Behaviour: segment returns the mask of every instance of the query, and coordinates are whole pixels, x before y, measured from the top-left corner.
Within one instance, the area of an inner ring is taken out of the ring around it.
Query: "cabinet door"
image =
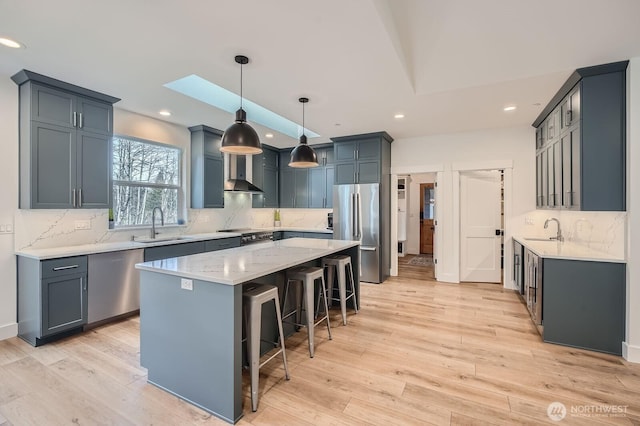
[[[574,196],[573,177],[572,147],[571,132],[568,132],[563,135],[561,139],[562,159],[562,179],[563,183],[562,202],[562,206],[566,208],[570,208],[574,206],[573,201]]]
[[[309,170],[309,208],[323,208],[325,203],[326,191],[326,167],[316,167]]]
[[[553,178],[554,182],[553,187],[553,206],[557,207],[562,205],[563,184],[562,180],[563,176],[562,167],[562,150],[560,140],[559,140],[553,144],[553,157],[554,161],[553,166]]]
[[[75,101],[76,97],[66,92],[43,86],[32,84],[31,107],[31,119],[43,123],[51,124],[66,127],[75,127],[74,123]]]
[[[278,152],[270,149],[264,149],[263,152],[262,158],[262,162],[264,167],[278,168],[278,164],[279,154]],[[252,157],[255,159],[256,157],[257,156]]]
[[[309,186],[308,169],[297,169],[294,171],[295,179],[295,185],[294,208],[309,208]]]
[[[547,207],[549,202],[548,179],[549,175],[548,168],[548,149],[544,149],[544,150],[540,152],[541,166],[541,207]]]
[[[24,208],[49,208],[66,209],[74,207],[74,200],[73,191],[76,187],[76,131],[71,128],[58,126],[36,122],[32,122],[31,161],[30,167],[31,179],[31,206],[20,206]]]
[[[380,165],[379,161],[357,161],[357,183],[365,184],[370,183],[380,183]]]
[[[325,197],[324,208],[333,208],[333,197],[334,175],[334,167],[325,167]]]
[[[572,181],[571,190],[571,206],[580,209],[582,204],[581,203],[582,188],[581,177],[581,149],[580,126],[578,125],[572,129],[570,133],[571,137],[571,183]]]
[[[263,171],[264,175],[263,186],[259,187],[263,190],[263,199],[264,207],[275,208],[279,207],[279,173],[277,168],[265,167]]]
[[[354,162],[344,163],[337,163],[334,165],[335,173],[335,184],[352,184],[356,183],[356,165],[355,160]]]
[[[357,159],[356,158],[357,142],[340,142],[334,144],[334,156],[335,162],[353,161]]]
[[[221,239],[209,240],[204,242],[204,251],[206,252],[222,250],[226,249],[231,248],[239,247],[241,238],[239,237],[232,237],[230,238],[225,238]]]
[[[43,279],[41,283],[42,287],[41,291],[42,303],[42,337],[81,326],[87,322],[87,277],[86,273],[79,273],[47,278]]]
[[[560,110],[561,109],[557,108],[550,114],[547,120],[547,136],[549,142],[555,140],[559,137],[560,129]]]
[[[204,155],[204,208],[220,208],[224,207],[224,183],[223,158],[210,155]]]
[[[282,208],[290,208],[294,207],[295,188],[294,173],[292,168],[287,166],[284,170],[281,167],[280,172],[280,201],[279,206]]]
[[[333,147],[329,147],[324,149],[324,164],[325,166],[334,164],[335,161],[334,156],[334,151]]]
[[[113,131],[113,109],[112,105],[79,96],[77,99],[77,118],[76,127],[84,131],[106,135],[110,135]]]
[[[77,200],[76,207],[87,208],[109,208],[110,204],[110,135],[87,133],[83,131],[77,131],[77,148],[76,152],[77,158]]]
[[[570,125],[577,123],[581,120],[581,94],[580,85],[577,85],[575,89],[569,94],[571,116],[571,120],[569,124]]]
[[[199,241],[197,242],[193,242],[176,244],[164,246],[152,247],[145,249],[144,254],[144,262],[161,259],[164,259],[195,254],[201,253],[205,252],[205,241]]]
[[[375,160],[379,161],[380,157],[380,138],[373,138],[359,141],[357,147],[356,158],[358,161],[367,160]]]
[[[543,184],[542,181],[542,156],[539,151],[536,156],[536,207],[542,207]]]

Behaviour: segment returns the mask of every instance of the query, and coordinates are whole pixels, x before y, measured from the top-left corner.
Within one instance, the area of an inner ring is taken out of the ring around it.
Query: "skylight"
[[[168,83],[163,86],[218,108],[233,114],[239,108],[240,102],[240,96],[203,78],[194,74]],[[296,139],[302,134],[302,126],[271,111],[245,98],[243,100],[243,108],[247,113],[248,121],[257,123]],[[308,138],[319,137],[319,135],[305,127],[305,133]]]

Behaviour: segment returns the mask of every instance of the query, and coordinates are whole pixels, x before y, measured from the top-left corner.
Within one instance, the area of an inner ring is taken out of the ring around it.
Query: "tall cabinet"
[[[313,147],[317,155],[319,166],[309,169],[309,186],[308,190],[309,194],[309,208],[333,208],[333,202],[334,166],[334,150],[332,145]]]
[[[279,207],[279,152],[277,148],[262,144],[263,153],[252,156],[252,183],[264,191],[262,194],[252,194],[252,206],[255,208],[275,208]]]
[[[205,125],[189,127],[191,134],[191,208],[224,208],[224,157],[220,149],[223,132]]]
[[[111,195],[110,186],[111,140],[113,136],[113,104],[120,99],[35,73],[27,70],[23,70],[12,76],[12,80],[19,85],[20,116],[19,120],[20,136],[20,208],[45,209],[96,208],[109,208]]]
[[[626,72],[628,61],[613,63],[577,69],[569,78],[533,123],[536,130],[536,208],[551,209],[561,208],[588,211],[624,211],[626,207]]]

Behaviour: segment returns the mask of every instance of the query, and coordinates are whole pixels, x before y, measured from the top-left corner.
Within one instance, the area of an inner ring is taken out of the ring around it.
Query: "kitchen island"
[[[337,253],[351,255],[357,295],[359,292],[359,249],[357,241],[327,240],[294,238],[286,240],[257,244],[214,252],[159,260],[137,264],[136,268],[140,270],[140,335],[141,365],[147,369],[149,382],[231,423],[238,421],[242,416],[242,284],[250,281],[265,282],[281,286],[285,269],[300,265],[319,265],[322,257]]]

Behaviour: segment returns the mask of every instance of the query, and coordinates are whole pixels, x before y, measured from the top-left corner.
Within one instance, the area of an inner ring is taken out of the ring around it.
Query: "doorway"
[[[435,192],[434,183],[421,183],[420,188],[420,254],[424,254],[433,256],[434,250],[434,232],[435,228],[434,224],[435,214]]]

